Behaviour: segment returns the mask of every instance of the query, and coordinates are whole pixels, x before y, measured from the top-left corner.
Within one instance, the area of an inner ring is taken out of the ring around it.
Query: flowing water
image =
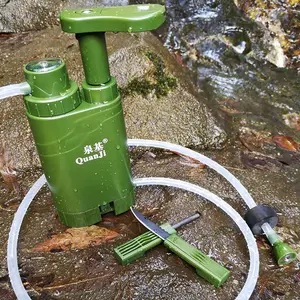
[[[277,68],[271,61],[280,65],[283,59],[287,59],[283,53],[280,47],[274,47],[274,34],[260,23],[254,21],[245,15],[242,11],[238,9],[233,0],[195,0],[191,1],[185,0],[167,0],[165,4],[167,8],[167,23],[157,32],[165,45],[178,61],[193,73],[196,85],[204,92],[212,108],[225,112],[225,118],[234,115],[234,124],[240,125],[242,121],[244,126],[263,128],[270,131],[274,134],[281,132],[299,137],[299,133],[290,130],[285,124],[285,120],[292,112],[300,112],[300,105],[299,92],[300,77],[297,72],[297,68]],[[299,13],[289,17],[299,21]],[[298,36],[295,32],[294,40]],[[149,1],[137,1],[141,3]]]

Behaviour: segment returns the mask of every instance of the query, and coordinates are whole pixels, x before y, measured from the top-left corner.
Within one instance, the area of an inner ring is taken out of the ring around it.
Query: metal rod
[[[200,217],[200,213],[197,213],[180,221],[179,222],[172,225],[171,226],[175,229],[176,229],[193,221],[199,218]]]

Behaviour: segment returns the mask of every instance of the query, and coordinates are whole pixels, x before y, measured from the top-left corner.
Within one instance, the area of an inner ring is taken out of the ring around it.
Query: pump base
[[[111,208],[109,210],[107,205],[105,205],[105,209],[103,209],[104,206],[100,204],[92,209],[83,212],[77,213],[73,213],[65,212],[57,210],[59,218],[63,224],[69,227],[84,227],[92,225],[97,223],[101,221],[103,215],[111,211],[114,211],[115,215],[118,215],[128,211],[133,204],[134,206],[134,188],[127,196],[122,198],[115,201],[110,202],[109,204]]]

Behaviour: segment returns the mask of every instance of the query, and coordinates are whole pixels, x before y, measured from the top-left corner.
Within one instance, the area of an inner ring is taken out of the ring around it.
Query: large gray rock
[[[154,36],[149,33],[143,34],[114,34],[108,35],[108,48],[110,55],[111,71],[116,77],[123,94],[123,103],[128,135],[131,138],[143,138],[164,140],[195,148],[221,148],[226,139],[226,134],[204,103],[204,99],[196,95],[191,84],[187,80],[181,67],[178,67],[173,58]],[[37,32],[15,35],[1,43],[0,49],[2,54],[0,58],[0,64],[6,66],[1,70],[0,85],[4,85],[24,81],[22,66],[29,61],[44,57],[62,57],[66,62],[71,78],[80,83],[84,78],[77,41],[74,36],[62,33],[58,27]],[[24,169],[40,165],[25,113],[22,96],[0,101],[0,143],[11,159],[10,166],[15,169]],[[148,82],[148,89],[140,91],[138,84]],[[164,79],[166,84],[161,84]]]
[[[225,141],[226,135],[203,102],[204,99],[198,97],[194,94],[193,87],[189,82],[188,76],[169,54],[165,48],[161,47],[158,40],[152,35],[147,34],[133,35],[128,38],[128,35],[119,35],[125,37],[120,39],[113,38],[111,47],[119,50],[112,53],[110,59],[112,72],[116,77],[121,90],[125,90],[124,101],[124,111],[129,138],[145,138],[163,140],[187,146],[202,148],[220,148]],[[171,86],[174,78],[176,81],[176,87],[169,87],[164,85],[156,89],[151,89],[151,83],[154,85],[159,85],[166,81],[170,81]],[[139,83],[146,83],[150,82],[149,94],[145,95],[140,90]],[[120,48],[115,44],[127,40],[128,46]],[[160,96],[160,93],[164,93],[165,88],[169,94]],[[125,93],[129,89],[129,94]]]
[[[58,18],[61,10],[69,8],[81,8],[96,6],[110,6],[127,5],[129,1],[125,0],[77,0],[73,1],[69,0],[65,1],[59,0],[45,0],[41,1],[37,0],[0,0],[0,32],[18,32],[43,29],[49,26],[49,25],[58,24]]]

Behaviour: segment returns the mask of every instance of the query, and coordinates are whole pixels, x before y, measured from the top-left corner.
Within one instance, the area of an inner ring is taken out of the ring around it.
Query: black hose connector
[[[251,209],[247,212],[244,218],[246,222],[252,231],[254,235],[262,235],[263,231],[261,227],[264,223],[269,223],[269,224],[272,228],[276,226],[278,222],[278,217],[275,211],[272,207],[265,205],[257,205]]]

